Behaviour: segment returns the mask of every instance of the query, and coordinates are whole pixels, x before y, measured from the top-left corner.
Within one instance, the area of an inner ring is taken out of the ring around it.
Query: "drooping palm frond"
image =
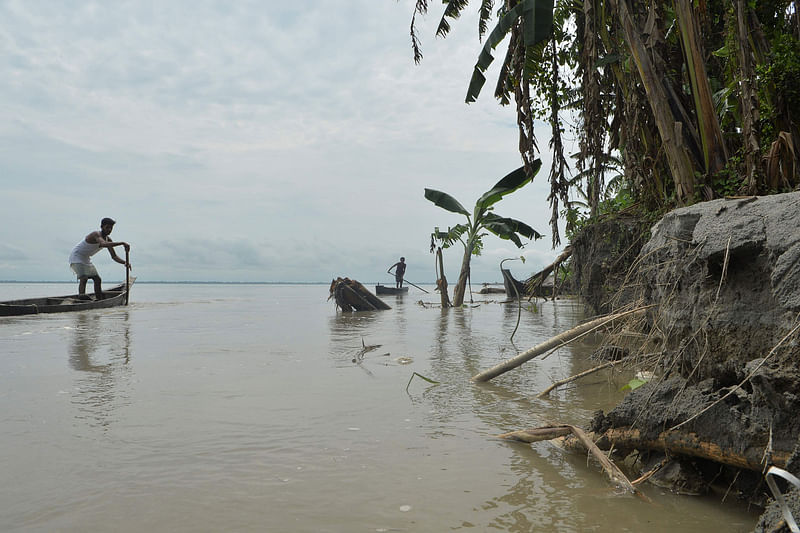
[[[512,8],[501,15],[496,26],[489,35],[483,47],[473,71],[473,75],[469,85],[465,102],[470,103],[476,101],[485,81],[484,73],[494,59],[491,53],[505,38],[519,20],[523,19],[523,46],[532,46],[550,36],[552,32],[553,0],[523,0]]]
[[[488,27],[488,23],[492,17],[492,13],[494,5],[494,0],[482,0],[481,5],[479,11],[479,20],[478,25],[479,39],[483,40],[482,39],[486,32]]]
[[[470,0],[445,0],[446,6],[437,28],[436,35],[440,37],[446,37],[449,32],[451,27],[447,19],[456,19],[460,17],[462,11],[468,4]]]
[[[417,0],[415,6],[412,16],[410,27],[410,34],[412,42],[413,57],[415,64],[419,64],[423,57],[420,41],[416,29],[416,15],[421,14],[423,15],[427,13],[428,7],[427,0]]]

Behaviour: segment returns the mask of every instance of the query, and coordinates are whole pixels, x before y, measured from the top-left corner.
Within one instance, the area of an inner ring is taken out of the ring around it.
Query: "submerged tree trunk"
[[[470,270],[471,250],[471,246],[468,245],[465,249],[458,280],[454,290],[453,307],[458,307],[463,306],[466,289],[467,281],[469,277]]]
[[[447,308],[451,307],[448,292],[448,283],[444,272],[442,252],[441,246],[436,251],[436,258],[438,266],[439,276],[437,280],[437,287],[440,292],[440,295],[442,308]]]

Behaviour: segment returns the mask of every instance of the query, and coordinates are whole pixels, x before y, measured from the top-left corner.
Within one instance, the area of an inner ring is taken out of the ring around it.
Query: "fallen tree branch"
[[[506,440],[511,440],[519,442],[531,443],[563,437],[572,433],[571,426],[567,425],[552,426],[513,431],[497,435],[497,437]]]
[[[497,365],[472,377],[472,381],[477,382],[486,382],[493,378],[517,367],[539,355],[551,349],[560,345],[565,345],[579,336],[587,332],[601,327],[613,321],[632,314],[643,313],[647,307],[641,307],[628,311],[604,316],[580,325],[556,336],[520,354],[515,357]]]
[[[610,361],[600,365],[564,379],[557,381],[537,395],[538,399],[547,396],[551,391],[560,386],[574,381],[608,367],[615,365],[619,361]]]
[[[613,483],[634,494],[638,494],[639,490],[635,488],[625,474],[609,459],[583,430],[575,426],[570,426],[574,435],[589,451],[600,463],[609,478]]]
[[[581,444],[582,448],[592,454],[598,461],[610,480],[616,485],[633,494],[639,494],[639,492],[625,475],[592,440],[588,434],[576,426],[570,425],[561,425],[559,426],[550,426],[511,432],[498,435],[498,437],[507,440],[530,443],[561,438],[571,435]]]
[[[672,456],[679,455],[709,460],[727,466],[759,472],[763,471],[762,458],[764,449],[760,447],[750,448],[742,452],[729,448],[725,448],[715,443],[702,440],[697,434],[683,431],[667,430],[652,438],[645,437],[639,429],[625,428],[612,428],[600,435],[593,433],[585,433],[586,438],[602,450],[618,449],[623,450],[649,450],[667,452]],[[499,438],[521,442],[531,443],[546,440],[560,439],[564,448],[574,451],[587,450],[586,443],[572,429],[572,425],[556,425],[515,431],[498,435]],[[785,467],[793,451],[773,450],[771,454],[771,465],[781,468]]]

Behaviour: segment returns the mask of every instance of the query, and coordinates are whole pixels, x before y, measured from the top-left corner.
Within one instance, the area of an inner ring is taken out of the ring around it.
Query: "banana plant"
[[[449,228],[447,232],[434,231],[432,238],[441,242],[443,248],[447,248],[459,241],[463,245],[464,251],[459,278],[454,290],[453,306],[463,306],[465,292],[470,273],[470,263],[472,255],[479,255],[483,246],[482,238],[490,233],[503,239],[512,241],[518,248],[524,247],[521,237],[533,240],[541,238],[541,234],[523,222],[510,218],[499,216],[493,212],[493,206],[505,196],[521,188],[532,180],[541,167],[541,160],[537,159],[533,162],[531,174],[527,174],[524,167],[514,170],[499,181],[478,199],[471,214],[459,201],[449,194],[433,189],[425,188],[425,198],[445,210],[466,216],[466,223]]]

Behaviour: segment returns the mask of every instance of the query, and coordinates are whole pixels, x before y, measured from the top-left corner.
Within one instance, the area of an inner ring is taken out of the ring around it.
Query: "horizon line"
[[[196,280],[136,280],[136,284],[223,284],[242,285],[249,284],[266,285],[271,284],[312,285],[326,285],[332,283],[328,281],[231,281],[209,280],[200,281]],[[77,283],[77,280],[0,280],[0,283],[18,284],[27,283],[56,284],[66,284]],[[502,284],[502,281],[493,281],[491,282],[478,282],[478,284]],[[382,282],[369,281],[360,283],[364,284],[386,284]],[[105,283],[115,283],[122,282],[125,280],[104,280]],[[419,282],[419,284],[428,285],[435,285],[435,282]]]

